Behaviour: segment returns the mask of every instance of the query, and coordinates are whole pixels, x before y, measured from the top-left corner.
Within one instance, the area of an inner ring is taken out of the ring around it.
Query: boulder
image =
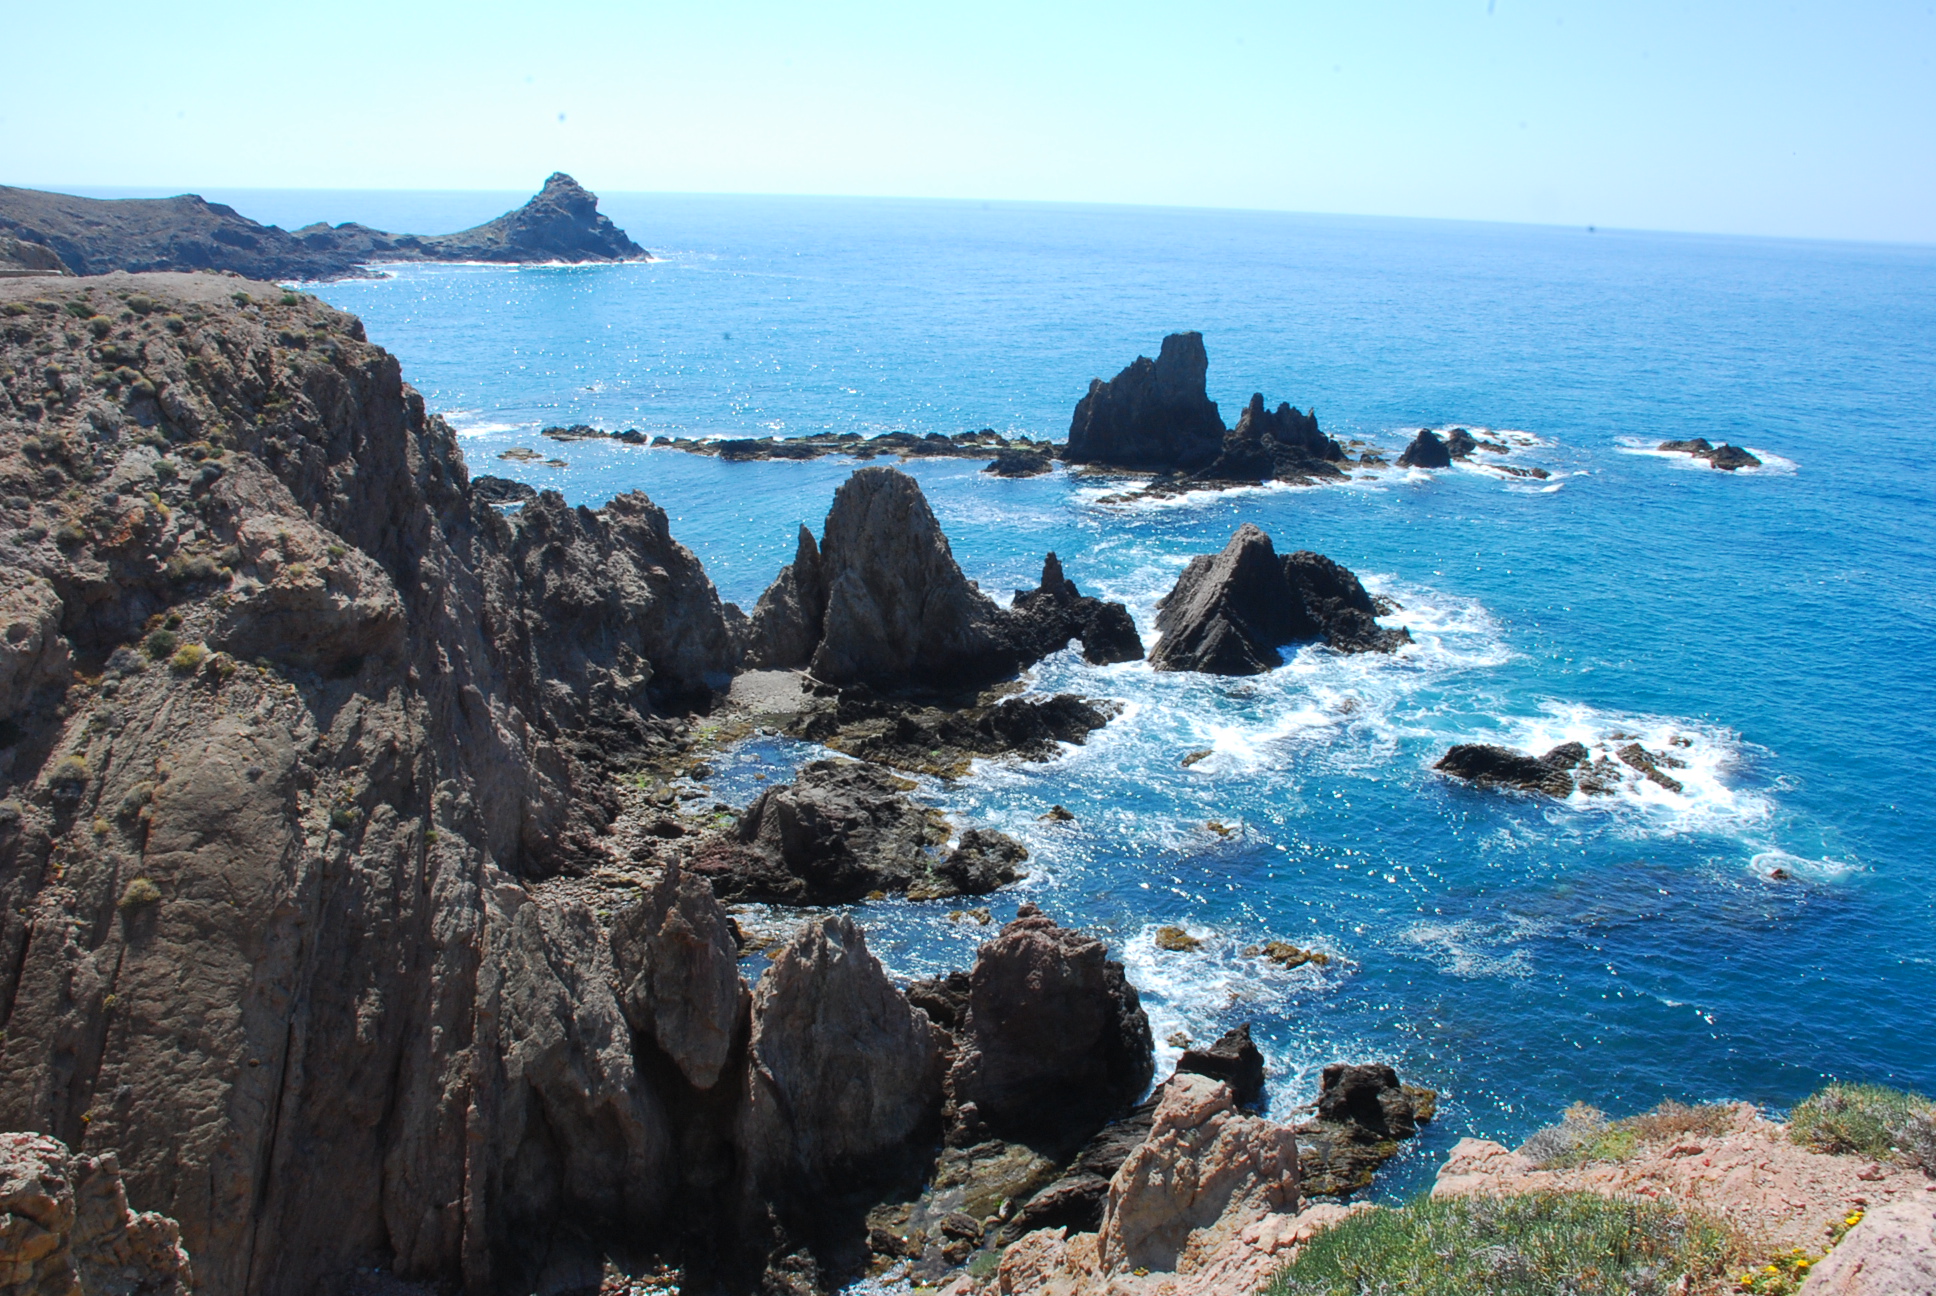
[[[751,615],[742,669],[801,669],[808,664],[821,637],[828,596],[818,548],[810,529],[800,526],[794,562],[784,567],[760,598]]]
[[[1468,457],[1478,449],[1478,442],[1466,428],[1453,428],[1445,437],[1446,450],[1452,459],[1463,459]]]
[[[189,1258],[181,1246],[179,1224],[163,1215],[130,1210],[116,1155],[75,1155],[58,1139],[31,1132],[0,1133],[0,1296],[111,1296],[138,1291],[143,1296],[186,1296],[195,1286]]]
[[[1436,1112],[1437,1093],[1423,1087],[1402,1084],[1390,1065],[1333,1063],[1324,1068],[1314,1119],[1295,1127],[1303,1145],[1302,1159],[1304,1191],[1313,1194],[1345,1196],[1370,1184],[1376,1170],[1397,1151],[1397,1142],[1416,1136],[1418,1124],[1431,1121]]]
[[[1891,1296],[1936,1292],[1936,1193],[1926,1192],[1917,1197],[1883,1203],[1866,1211],[1862,1218],[1830,1252],[1813,1267],[1801,1289],[1801,1296]]]
[[[1741,468],[1762,466],[1762,462],[1757,456],[1739,447],[1724,443],[1705,456],[1714,468],[1726,471],[1735,471]]]
[[[970,828],[962,833],[956,848],[934,869],[934,873],[959,895],[985,895],[1020,878],[1019,865],[1029,859],[1028,851],[1015,839],[997,831]]]
[[[620,912],[613,924],[611,938],[618,995],[627,1020],[639,1037],[653,1039],[696,1090],[712,1089],[726,1066],[750,995],[737,969],[738,945],[731,922],[705,880],[684,874],[675,859],[645,898]]]
[[[1230,1085],[1235,1103],[1240,1107],[1252,1107],[1264,1099],[1265,1067],[1262,1055],[1251,1038],[1250,1025],[1246,1023],[1230,1030],[1205,1049],[1186,1049],[1177,1065],[1178,1072],[1206,1075]]]
[[[1437,469],[1451,466],[1452,457],[1448,445],[1431,429],[1422,429],[1396,460],[1399,467]]]
[[[1201,333],[1191,332],[1165,336],[1157,360],[1139,357],[1109,382],[1097,378],[1076,406],[1063,458],[1070,463],[1155,471],[1194,471],[1210,464],[1221,451],[1225,430],[1215,403],[1208,398],[1205,384],[1208,364]]]
[[[1291,1128],[1238,1112],[1230,1086],[1208,1077],[1181,1073],[1165,1084],[1148,1138],[1126,1158],[1111,1184],[1099,1238],[1102,1262],[1110,1269],[1173,1270],[1193,1231],[1214,1226],[1229,1214],[1295,1213],[1299,1200],[1299,1152]]]
[[[1587,749],[1575,741],[1558,746],[1541,756],[1536,757],[1492,744],[1456,744],[1433,767],[1482,787],[1503,785],[1563,798],[1572,794],[1576,785],[1571,771],[1587,759]]]
[[[1057,925],[1033,905],[1024,904],[998,936],[982,947],[970,976],[970,996],[947,1084],[959,1129],[950,1139],[1053,1137],[1081,1137],[1125,1113],[1146,1089],[1154,1070],[1152,1038],[1136,991],[1100,941]]]
[[[1246,522],[1219,554],[1195,556],[1158,606],[1157,627],[1163,636],[1149,658],[1157,670],[1190,670],[1229,675],[1258,674],[1283,664],[1278,645],[1321,638],[1339,651],[1390,651],[1410,639],[1408,632],[1385,630],[1375,625],[1373,603],[1353,574],[1325,557],[1304,550],[1280,561],[1268,534]]]
[[[926,1016],[896,990],[867,946],[862,931],[845,915],[811,919],[775,959],[753,992],[748,1088],[739,1144],[753,1179],[767,1197],[812,1207],[815,1193],[894,1180],[922,1161],[928,1134],[937,1128],[941,1101],[938,1042]]]

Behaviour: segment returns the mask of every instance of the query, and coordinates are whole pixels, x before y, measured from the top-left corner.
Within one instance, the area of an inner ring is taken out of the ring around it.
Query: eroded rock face
[[[1026,644],[1025,656],[1030,662],[1060,650],[1072,640],[1080,640],[1085,661],[1102,666],[1143,659],[1143,648],[1133,620],[1124,605],[1083,595],[1074,582],[1066,577],[1054,552],[1046,555],[1041,579],[1035,591],[1016,591],[1012,614],[1021,622],[1020,637]]]
[[[1180,1073],[1165,1084],[1148,1139],[1128,1156],[1112,1182],[1099,1237],[1101,1258],[1109,1269],[1173,1270],[1192,1230],[1209,1227],[1233,1212],[1294,1213],[1299,1202],[1299,1155],[1291,1128],[1238,1112],[1229,1086],[1209,1077]]]
[[[1228,1031],[1216,1041],[1202,1049],[1186,1049],[1178,1063],[1177,1071],[1205,1075],[1230,1085],[1234,1102],[1241,1108],[1258,1104],[1264,1096],[1265,1068],[1263,1057],[1251,1037],[1249,1022]]]
[[[938,1129],[942,1089],[937,1040],[926,1016],[895,989],[852,920],[842,916],[811,920],[762,977],[753,995],[750,1087],[740,1143],[754,1179],[769,1198],[804,1203],[831,1185],[848,1192],[858,1183],[888,1182],[915,1168],[925,1150],[922,1133]]]
[[[1280,560],[1268,535],[1246,522],[1219,554],[1195,556],[1158,607],[1157,627],[1163,636],[1149,658],[1158,670],[1190,670],[1229,675],[1259,674],[1283,664],[1279,645],[1321,638],[1338,651],[1391,651],[1411,639],[1408,632],[1377,627],[1374,603],[1353,574],[1324,556],[1303,550]]]
[[[1433,767],[1479,786],[1508,786],[1561,798],[1571,795],[1576,786],[1571,771],[1587,759],[1587,749],[1580,743],[1569,741],[1538,757],[1491,744],[1456,744]]]
[[[107,1296],[135,1291],[147,1296],[188,1296],[194,1276],[175,1221],[154,1212],[131,1212],[116,1157],[111,1153],[96,1157],[73,1155],[61,1141],[37,1133],[0,1133],[0,1292],[8,1296]]]
[[[970,999],[947,1084],[962,1137],[1024,1138],[1042,1134],[1068,1138],[1070,1131],[1093,1130],[1126,1112],[1148,1085],[1154,1070],[1152,1037],[1137,994],[1100,941],[1057,925],[1033,905],[1025,905],[997,937],[982,947],[970,976]]]
[[[827,602],[827,590],[818,548],[811,532],[805,525],[800,528],[795,560],[785,568],[762,595],[750,617],[743,661],[744,669],[795,669],[807,666],[821,638]]]
[[[612,938],[618,993],[627,1020],[640,1035],[652,1037],[696,1089],[711,1089],[725,1068],[750,997],[737,969],[738,945],[729,919],[705,879],[686,875],[674,859],[648,897],[624,912],[615,923]]]
[[[0,572],[0,723],[8,719],[44,686],[65,684],[70,662],[70,647],[59,626],[64,605],[54,588],[43,579],[16,569]]]
[[[1435,432],[1429,429],[1422,429],[1396,460],[1399,467],[1435,469],[1447,468],[1452,464],[1452,454],[1444,440]]]
[[[1215,403],[1208,398],[1205,385],[1208,363],[1201,333],[1191,332],[1165,336],[1157,360],[1140,357],[1109,381],[1096,379],[1076,406],[1064,455],[1066,462],[1155,471],[1195,471],[1211,463],[1221,452],[1225,431]]]

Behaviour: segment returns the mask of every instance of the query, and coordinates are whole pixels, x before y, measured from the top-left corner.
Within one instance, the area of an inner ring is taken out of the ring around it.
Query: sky
[[[1520,0],[1129,3],[985,0],[972,4],[735,0],[672,4],[586,0],[281,4],[138,0],[3,0],[5,94],[0,96],[0,183],[59,189],[121,187],[167,192],[246,188],[534,190],[548,172],[565,169],[596,192],[732,192],[868,195],[1223,207],[1926,243],[1936,242],[1936,0],[1819,3]]]

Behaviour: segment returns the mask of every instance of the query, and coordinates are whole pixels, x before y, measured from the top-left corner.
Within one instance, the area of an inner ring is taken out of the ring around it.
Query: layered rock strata
[[[1268,535],[1247,522],[1219,554],[1195,556],[1158,607],[1157,627],[1163,636],[1149,658],[1158,670],[1190,670],[1229,675],[1258,674],[1282,665],[1281,645],[1320,639],[1341,652],[1392,651],[1411,638],[1406,631],[1381,628],[1375,621],[1380,609],[1353,574],[1324,556],[1302,550],[1280,560]]]

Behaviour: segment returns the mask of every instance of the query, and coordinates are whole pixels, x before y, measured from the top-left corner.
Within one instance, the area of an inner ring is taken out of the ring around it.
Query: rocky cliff
[[[294,233],[248,219],[230,207],[189,194],[165,199],[97,199],[0,186],[0,232],[28,248],[9,255],[11,262],[91,276],[113,272],[218,270],[257,280],[324,280],[358,275],[369,261],[610,261],[648,259],[649,255],[596,209],[597,198],[564,173],[554,173],[531,202],[484,225],[458,233],[432,236],[387,233],[356,224],[306,226]]]

